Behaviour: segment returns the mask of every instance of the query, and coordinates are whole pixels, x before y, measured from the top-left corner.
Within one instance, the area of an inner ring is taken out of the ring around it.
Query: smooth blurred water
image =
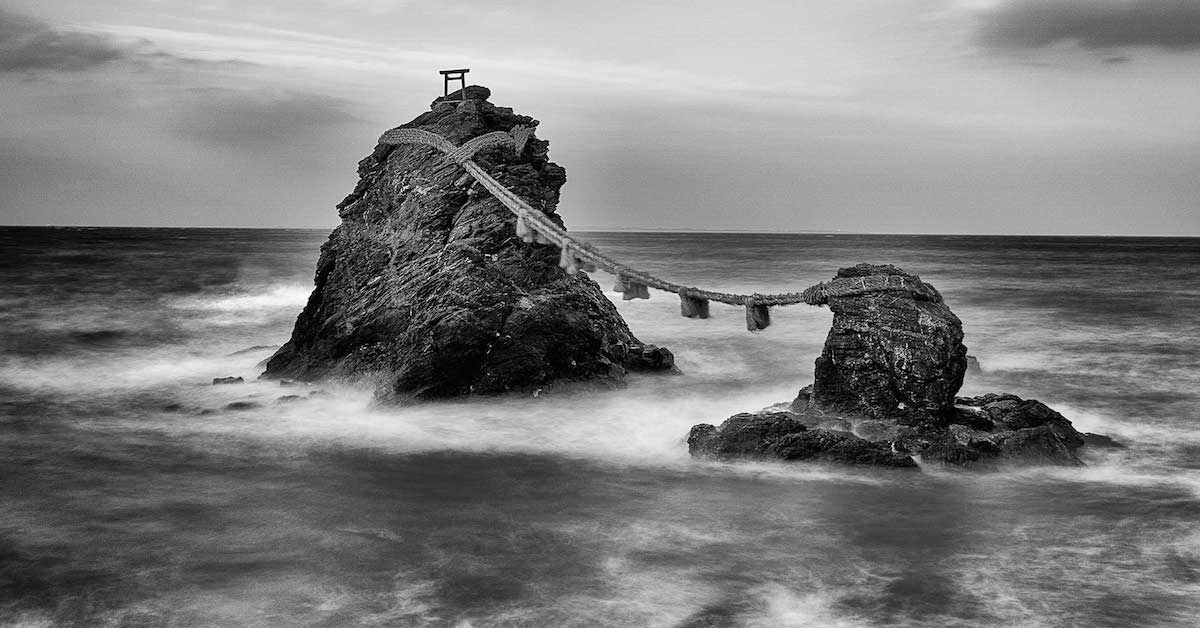
[[[682,319],[673,295],[617,304],[640,339],[671,347],[685,376],[632,378],[627,389],[604,394],[466,400],[399,408],[375,407],[364,391],[255,381],[261,361],[286,339],[308,294],[322,231],[0,228],[0,615],[0,623],[23,625],[518,625],[557,626],[1194,625],[1200,604],[1200,240],[920,236],[688,234],[588,234],[618,258],[683,283],[741,292],[795,291],[831,277],[838,267],[865,261],[897,264],[936,285],[965,325],[967,345],[985,369],[969,376],[963,393],[1005,391],[1043,400],[1087,431],[1111,434],[1130,449],[1084,452],[1088,467],[979,474],[930,469],[917,473],[799,464],[701,462],[689,459],[683,439],[690,426],[787,400],[808,382],[831,318],[827,308],[775,309],[772,328],[750,335],[739,310],[716,305],[708,321]],[[243,375],[245,385],[210,386],[212,377]]]

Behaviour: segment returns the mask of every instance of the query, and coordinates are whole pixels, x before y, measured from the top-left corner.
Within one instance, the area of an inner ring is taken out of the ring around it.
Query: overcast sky
[[[538,118],[552,157],[569,171],[560,211],[571,229],[683,229],[929,233],[1004,233],[1200,235],[1200,0],[844,0],[796,2],[437,0],[0,0],[0,224],[332,227],[338,221],[334,205],[354,187],[356,162],[371,151],[379,134],[422,113],[442,89],[438,68],[470,67],[469,80],[492,88],[492,102]]]

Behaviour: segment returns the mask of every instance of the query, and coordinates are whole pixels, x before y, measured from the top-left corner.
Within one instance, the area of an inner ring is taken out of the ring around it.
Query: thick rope
[[[915,277],[911,283],[901,276],[876,276],[838,279],[813,286],[802,292],[775,294],[733,294],[686,286],[665,280],[626,265],[606,255],[589,242],[576,239],[555,223],[544,213],[535,209],[495,179],[471,159],[479,150],[499,146],[512,146],[520,155],[534,130],[519,125],[509,133],[496,131],[475,138],[457,147],[441,136],[421,129],[408,128],[394,129],[385,133],[378,141],[385,144],[417,144],[433,147],[460,165],[485,189],[518,217],[518,235],[537,236],[538,241],[558,246],[563,252],[563,266],[570,271],[576,267],[585,268],[594,265],[618,277],[619,284],[638,284],[681,295],[684,299],[717,301],[725,304],[746,306],[749,327],[762,329],[770,322],[764,306],[779,306],[803,303],[813,305],[826,304],[830,296],[843,296],[890,289],[909,291],[933,299],[938,293]]]

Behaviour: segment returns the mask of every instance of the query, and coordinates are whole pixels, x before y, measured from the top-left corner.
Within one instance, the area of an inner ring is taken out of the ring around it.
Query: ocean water
[[[1141,626],[1196,625],[1200,603],[1200,240],[943,236],[679,234],[590,234],[591,239],[627,262],[685,283],[741,292],[793,291],[832,277],[837,268],[864,261],[896,264],[933,283],[964,322],[967,345],[984,370],[968,375],[964,394],[1003,391],[1043,400],[1087,431],[1112,435],[1129,449],[1083,451],[1086,468],[969,473],[940,469],[903,472],[803,464],[719,463],[691,460],[683,440],[690,426],[791,399],[808,382],[832,315],[827,309],[799,306],[774,310],[772,328],[750,335],[739,310],[714,304],[708,321],[681,319],[672,294],[617,305],[641,340],[671,347],[685,375],[633,377],[626,389],[602,394],[474,399],[397,408],[375,407],[363,390],[255,381],[261,363],[287,336],[308,295],[322,231],[2,228],[0,240],[0,625],[332,626],[341,625],[552,626]],[[245,384],[211,386],[212,377],[244,376]]]

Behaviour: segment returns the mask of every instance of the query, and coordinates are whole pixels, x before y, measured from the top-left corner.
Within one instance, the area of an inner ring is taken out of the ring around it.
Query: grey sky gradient
[[[534,2],[395,0],[108,0],[0,0],[0,224],[173,225],[328,227],[337,223],[334,205],[354,187],[356,162],[371,151],[379,134],[420,114],[441,91],[438,68],[471,67],[470,80],[491,87],[494,102],[541,119],[539,134],[552,141],[551,156],[569,170],[560,210],[571,229],[717,229],[954,233],[1200,234],[1200,0],[849,0],[801,3],[765,0],[749,5],[695,1]]]
[[[1159,47],[1170,50],[1191,50],[1200,48],[1200,3],[1193,0],[1020,0],[1001,4],[981,13],[978,39],[983,45],[998,48],[1038,48],[1062,42],[1075,42],[1087,48],[1098,49],[1137,46]]]

